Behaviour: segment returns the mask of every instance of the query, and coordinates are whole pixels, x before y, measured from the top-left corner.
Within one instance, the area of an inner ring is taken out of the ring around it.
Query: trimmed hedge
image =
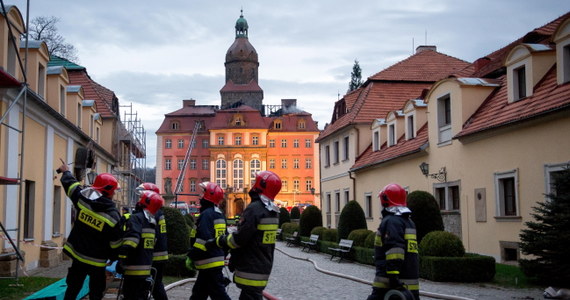
[[[338,228],[338,239],[347,239],[349,234],[354,230],[359,229],[367,229],[367,224],[364,212],[362,208],[358,202],[354,200],[351,200],[344,206],[341,212],[339,217]]]
[[[461,240],[461,239],[452,233],[444,231],[432,231],[426,235],[422,241],[419,246],[421,254],[426,256],[449,257],[463,257],[465,254],[465,249]]]
[[[364,246],[367,248],[375,249],[374,248],[374,244],[376,236],[376,232],[373,231],[369,233],[365,240]]]
[[[300,214],[301,216],[300,210],[298,206],[295,206],[291,208],[291,210],[290,214],[291,220],[296,220],[300,219]]]
[[[324,232],[328,229],[326,227],[320,226],[316,226],[318,227],[314,227],[311,231],[311,234],[314,234],[319,235],[319,240],[322,240],[324,236]]]
[[[407,195],[407,206],[412,212],[411,217],[416,226],[417,236],[417,242],[420,243],[429,232],[436,231],[444,231],[444,225],[439,206],[433,195],[425,191],[416,190]]]
[[[468,253],[462,257],[448,257],[420,256],[420,277],[433,281],[444,282],[485,282],[492,281],[495,274],[495,260],[493,257]]]
[[[284,223],[281,228],[282,230],[282,238],[285,239],[288,237],[292,236],[292,235],[295,231],[299,231],[299,224],[292,222],[287,222],[289,223]]]
[[[360,246],[358,247],[363,247],[365,246],[365,242],[369,234],[373,233],[373,232],[367,229],[358,229],[354,230],[349,234],[347,239],[352,240],[353,240],[353,247]]]
[[[323,232],[322,240],[324,241],[328,241],[336,243],[338,240],[338,230],[336,229],[331,229],[329,228]]]
[[[299,232],[300,236],[310,236],[312,229],[319,226],[322,226],[322,215],[321,211],[317,206],[312,205],[305,208],[302,213],[300,217],[300,223],[299,221],[300,230]]]
[[[282,224],[286,223],[291,222],[291,219],[289,211],[284,207],[280,207],[279,212],[279,228],[281,228]]]
[[[167,262],[164,268],[164,275],[170,276],[181,277],[196,277],[196,270],[191,271],[186,269],[185,265],[186,255],[174,255],[170,254]]]
[[[355,260],[360,263],[364,264],[373,265],[375,264],[374,257],[375,252],[374,249],[372,249],[364,247],[357,246],[352,248],[351,255],[353,255]]]

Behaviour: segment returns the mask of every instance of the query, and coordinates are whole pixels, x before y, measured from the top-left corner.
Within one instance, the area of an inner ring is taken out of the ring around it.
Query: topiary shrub
[[[295,207],[292,207],[290,216],[292,220],[296,220],[300,219],[300,210],[298,206],[293,206]]]
[[[411,217],[416,226],[417,237],[417,241],[419,244],[427,233],[434,231],[444,231],[444,225],[439,206],[433,195],[424,191],[414,191],[407,195],[407,206],[412,212]]]
[[[196,219],[195,221],[195,219],[192,215],[188,214],[187,214],[183,216],[187,225],[191,228],[194,227]]]
[[[367,229],[356,229],[351,232],[348,236],[348,240],[353,240],[353,246],[365,247],[365,241],[369,234],[374,232]]]
[[[169,258],[164,268],[164,275],[178,277],[196,277],[196,270],[191,270],[193,271],[188,270],[185,266],[186,255],[169,255]]]
[[[281,228],[282,224],[292,221],[290,215],[288,211],[285,207],[280,207],[279,212],[279,228]]]
[[[291,236],[295,231],[299,231],[299,224],[292,222],[287,222],[289,223],[284,223],[281,228],[282,230],[282,235],[284,239]]]
[[[365,240],[364,247],[366,248],[370,248],[374,249],[374,245],[376,234],[376,232],[371,231],[367,236]]]
[[[299,234],[302,236],[309,236],[313,228],[320,226],[322,226],[322,215],[321,210],[317,207],[312,205],[305,208],[300,218],[299,227]]]
[[[167,231],[167,235],[168,251],[171,254],[186,254],[188,250],[190,245],[189,232],[189,227],[186,223],[186,220],[178,209],[167,207],[163,207],[163,210],[165,218]]]
[[[335,242],[335,244],[338,240],[338,231],[337,229],[333,229],[327,228],[323,233],[322,240],[325,241]]]
[[[339,218],[338,229],[338,239],[347,239],[350,232],[356,229],[367,229],[367,225],[364,212],[360,205],[357,201],[353,200],[347,203],[342,210]]]
[[[311,231],[311,235],[313,234],[318,235],[320,240],[322,240],[324,236],[324,234],[327,229],[326,227],[320,226],[316,226],[318,227],[314,227]]]
[[[449,257],[463,257],[465,254],[465,249],[461,240],[455,235],[449,232],[441,231],[432,231],[426,235],[420,244],[420,252],[422,256]]]

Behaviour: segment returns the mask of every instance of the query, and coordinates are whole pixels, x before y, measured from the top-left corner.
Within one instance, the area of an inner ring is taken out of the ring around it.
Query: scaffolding
[[[125,149],[120,149],[120,160],[123,167],[120,172],[126,182],[126,194],[128,206],[133,207],[138,200],[135,191],[136,187],[146,181],[146,132],[137,112],[133,111],[133,106],[131,102],[129,105],[119,105],[123,112],[123,117],[120,123],[120,141],[125,145]]]

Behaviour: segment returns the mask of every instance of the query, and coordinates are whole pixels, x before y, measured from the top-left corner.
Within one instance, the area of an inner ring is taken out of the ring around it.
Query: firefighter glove
[[[190,270],[188,271],[192,271],[196,270],[195,265],[193,261],[190,257],[187,256],[186,258],[185,265],[186,269]]]

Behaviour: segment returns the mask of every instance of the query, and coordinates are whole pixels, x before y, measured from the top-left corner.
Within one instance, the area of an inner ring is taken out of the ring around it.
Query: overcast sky
[[[220,92],[225,80],[225,53],[235,38],[235,24],[242,8],[249,27],[249,40],[259,55],[259,85],[264,91],[264,104],[280,104],[280,98],[296,98],[300,108],[312,114],[321,129],[330,121],[334,101],[346,93],[355,58],[361,64],[363,80],[372,75],[410,56],[418,45],[436,45],[439,52],[471,62],[504,46],[535,28],[545,24],[570,10],[570,0],[398,0],[320,0],[289,0],[283,1],[247,0],[175,0],[161,1],[131,0],[30,0],[30,19],[39,16],[54,16],[60,18],[58,29],[68,43],[73,44],[78,50],[79,62],[94,80],[115,92],[121,105],[132,105],[147,132],[147,166],[154,167],[156,159],[156,132],[166,114],[181,108],[183,99],[196,99],[198,104],[220,105]],[[26,19],[26,1],[13,1],[5,4],[16,4]]]

